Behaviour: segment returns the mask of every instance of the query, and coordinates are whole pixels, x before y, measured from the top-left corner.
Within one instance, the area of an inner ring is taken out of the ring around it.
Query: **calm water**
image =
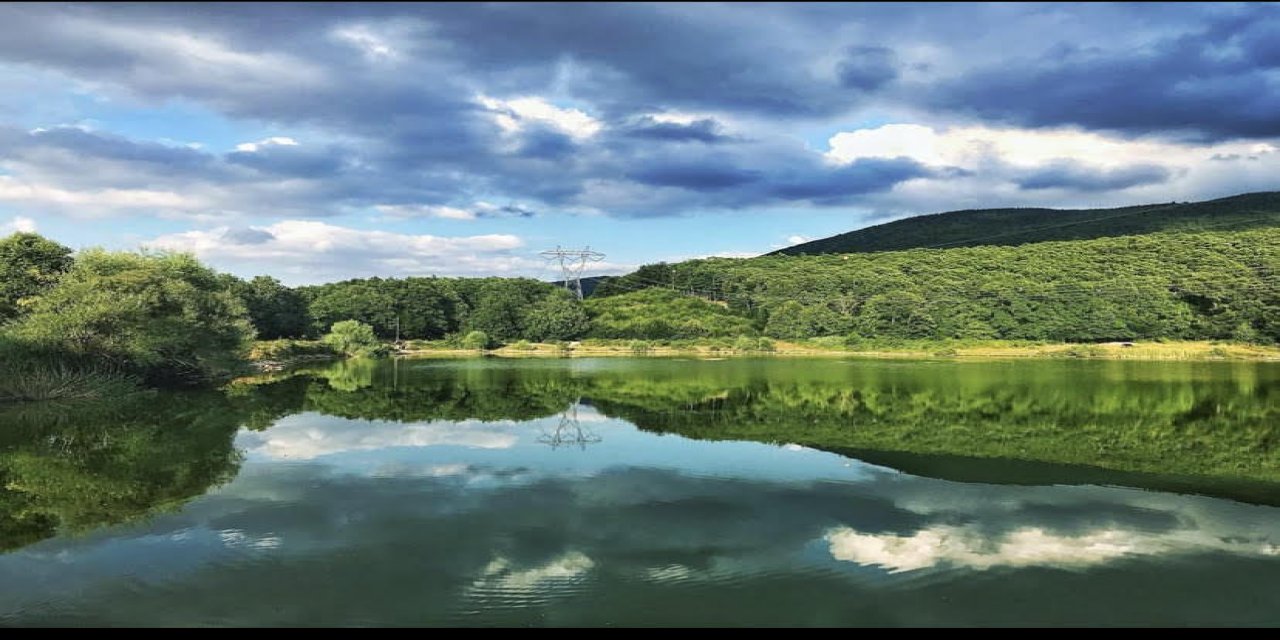
[[[156,395],[91,406],[7,408],[0,422],[0,625],[1278,625],[1280,613],[1280,367],[1261,364],[1076,362],[892,362],[777,359],[708,361],[648,359],[342,362],[209,393]]]

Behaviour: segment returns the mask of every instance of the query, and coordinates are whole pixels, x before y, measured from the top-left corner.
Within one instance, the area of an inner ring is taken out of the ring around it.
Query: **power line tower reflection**
[[[537,438],[538,442],[549,445],[554,449],[564,446],[578,446],[581,450],[585,450],[587,445],[601,442],[602,438],[589,429],[582,426],[578,418],[577,412],[580,405],[580,399],[570,404],[561,414],[559,421],[554,430],[546,431]]]

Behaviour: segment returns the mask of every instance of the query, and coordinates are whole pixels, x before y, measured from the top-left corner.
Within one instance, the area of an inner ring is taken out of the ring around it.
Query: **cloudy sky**
[[[245,276],[270,272],[292,285],[369,275],[554,275],[537,252],[557,245],[590,246],[608,254],[596,273],[624,271],[639,264],[707,255],[748,255],[906,215],[994,205],[1102,206],[1203,199],[1280,186],[1280,4],[1010,5],[458,5],[452,4],[38,5],[0,4],[0,232],[35,229],[71,246],[154,247],[193,251],[216,267]]]

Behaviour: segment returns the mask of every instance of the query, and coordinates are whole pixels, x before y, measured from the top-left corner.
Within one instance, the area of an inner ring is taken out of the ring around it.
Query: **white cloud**
[[[1232,142],[1209,145],[1201,145],[1149,139],[1127,139],[1070,128],[1046,129],[1022,129],[975,126],[937,129],[917,124],[887,124],[879,127],[838,133],[830,138],[826,158],[835,163],[846,164],[862,158],[908,157],[929,165],[978,169],[993,160],[1020,166],[1036,166],[1064,158],[1074,159],[1093,166],[1108,168],[1143,163],[1189,166],[1208,160],[1213,154],[1266,154],[1274,146],[1249,142]]]
[[[333,30],[332,34],[334,38],[347,43],[359,49],[366,58],[372,60],[398,58],[397,53],[386,38],[375,32],[368,25],[353,25]]]
[[[512,252],[524,246],[523,240],[514,235],[498,234],[452,237],[407,234],[350,228],[312,220],[285,220],[269,225],[237,229],[222,227],[163,235],[144,244],[149,247],[192,253],[223,269],[266,269],[281,276],[284,281],[318,282],[326,279],[375,276],[390,277],[417,275],[488,275],[538,272],[544,269],[543,261]]]
[[[813,238],[803,235],[798,234],[789,235],[786,239],[787,245],[790,246],[799,244],[811,241]]]
[[[32,233],[36,232],[38,226],[35,220],[31,218],[22,216],[16,216],[6,223],[0,225],[0,235],[6,235],[13,232]]]
[[[376,205],[374,209],[388,216],[396,218],[436,218],[460,220],[474,220],[477,216],[474,211],[439,205]]]
[[[518,439],[514,431],[516,422],[485,422],[475,420],[408,423],[369,422],[331,418],[320,420],[313,414],[300,414],[282,419],[269,430],[261,432],[242,432],[236,443],[248,453],[270,459],[307,460],[339,453],[405,447],[422,447],[448,445],[485,449],[503,449],[512,447]],[[466,465],[433,466],[431,476],[455,475],[466,470]]]
[[[12,176],[0,175],[0,202],[12,202],[55,209],[66,209],[72,213],[91,216],[129,209],[141,209],[173,211],[196,211],[206,206],[205,202],[197,197],[180,195],[174,192],[148,189],[105,189],[69,190],[45,184],[21,180]]]
[[[901,536],[889,533],[865,534],[848,527],[833,528],[825,536],[832,556],[839,560],[885,568],[894,573],[930,568],[941,564],[983,570],[1001,566],[1047,566],[1063,568],[1080,568],[1102,564],[1128,556],[1147,556],[1215,549],[1247,554],[1269,556],[1278,554],[1276,546],[1268,542],[1243,540],[1229,541],[1192,529],[1181,529],[1160,533],[1119,529],[1101,529],[1076,535],[1059,535],[1034,526],[1019,528],[993,539],[974,528],[940,525],[922,529],[908,536]]]
[[[1142,203],[1197,200],[1275,188],[1275,175],[1280,172],[1280,153],[1268,153],[1275,145],[1254,140],[1205,144],[1149,138],[1125,138],[1071,128],[1023,129],[976,126],[946,128],[896,122],[878,127],[837,133],[829,139],[826,161],[840,166],[860,159],[906,157],[934,167],[955,167],[968,171],[966,176],[948,172],[938,177],[906,180],[885,193],[867,194],[849,212],[863,215],[867,221],[882,222],[901,216],[962,209],[1021,206],[1083,208],[1124,206]],[[1086,170],[1104,173],[1142,165],[1162,167],[1170,171],[1168,179],[1119,188],[1084,191],[1062,188],[1021,189],[1015,179],[1020,175],[1067,160]]]
[[[504,132],[513,133],[522,129],[526,121],[535,121],[547,124],[577,139],[589,138],[602,130],[602,123],[579,109],[558,107],[539,97],[524,97],[506,100],[480,95],[476,101],[493,113],[494,120]]]
[[[292,138],[283,136],[273,136],[254,142],[249,142],[238,144],[235,146],[236,151],[253,153],[270,146],[298,146],[298,142]]]
[[[723,121],[725,116],[717,116],[706,113],[699,113],[675,111],[667,111],[647,114],[654,122],[661,123],[674,124],[687,126],[696,122],[709,119]]]

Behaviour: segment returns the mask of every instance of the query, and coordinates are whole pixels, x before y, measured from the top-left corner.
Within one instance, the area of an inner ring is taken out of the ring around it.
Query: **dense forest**
[[[805,255],[905,250],[915,248],[940,248],[991,245],[1016,245],[1037,242],[1137,235],[1166,231],[1237,230],[1280,226],[1280,192],[1262,192],[1192,203],[1166,203],[1107,209],[1061,210],[1038,208],[964,210],[910,217],[788,247],[773,253],[783,255]]]
[[[1280,337],[1280,229],[1237,232],[1165,233],[1081,241],[818,256],[770,256],[748,259],[717,258],[646,266],[632,274],[600,284],[595,295],[626,298],[648,288],[662,288],[720,302],[769,336],[786,339],[831,335],[847,336],[851,340],[933,338],[1091,342],[1146,339],[1219,339],[1275,343]]]

